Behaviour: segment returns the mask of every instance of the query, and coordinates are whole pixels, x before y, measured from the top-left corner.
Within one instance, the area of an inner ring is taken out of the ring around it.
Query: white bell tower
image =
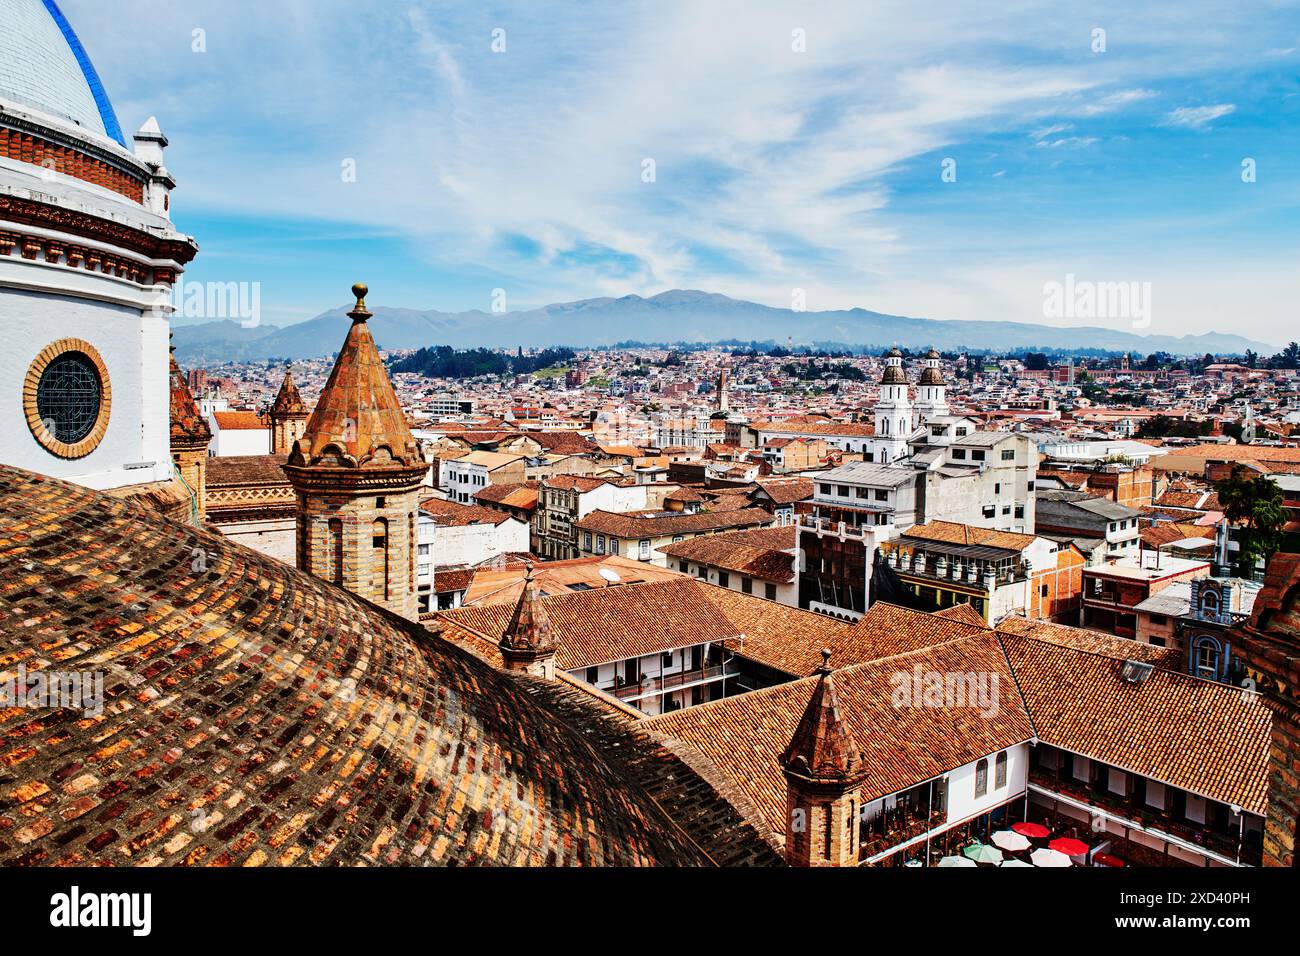
[[[931,349],[924,358],[925,367],[918,382],[918,392],[914,412],[914,424],[917,428],[937,418],[949,416],[950,412],[946,397],[946,384],[942,376],[940,355],[935,349]]]
[[[885,369],[881,379],[880,396],[874,408],[875,436],[871,444],[877,463],[887,464],[905,456],[909,453],[907,440],[913,428],[913,412],[909,396],[908,382],[902,367],[902,354],[895,346],[885,356]]]

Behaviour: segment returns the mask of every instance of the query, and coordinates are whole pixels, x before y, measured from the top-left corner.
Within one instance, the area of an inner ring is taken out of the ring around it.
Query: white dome
[[[74,31],[53,0],[0,0],[0,98],[67,120],[99,136],[107,136],[125,145],[114,111],[91,63]]]

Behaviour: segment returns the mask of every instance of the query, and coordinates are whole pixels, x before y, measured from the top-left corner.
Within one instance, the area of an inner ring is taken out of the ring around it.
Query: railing
[[[647,677],[640,682],[627,684],[615,688],[613,694],[620,700],[628,700],[673,691],[690,685],[738,676],[738,671],[726,669],[725,665],[715,665],[657,677]]]
[[[923,566],[913,569],[907,561],[903,561],[895,569],[899,575],[922,577],[932,580],[966,585],[973,588],[986,589],[986,578],[982,571],[978,571],[972,579],[964,569],[955,574],[951,566],[941,574],[935,569]],[[1013,572],[995,575],[993,581],[995,588],[1029,579],[1029,573],[1022,571]]]
[[[1144,804],[1132,797],[1121,797],[1106,789],[1040,769],[1030,769],[1029,782],[1041,788],[1092,806],[1128,821],[1157,836],[1168,835],[1234,860],[1239,857],[1244,865],[1260,865],[1262,852],[1259,844],[1241,844],[1238,833],[1225,834],[1199,825],[1174,819],[1171,808],[1160,809]]]
[[[916,816],[906,815],[903,823],[878,827],[879,819],[872,820],[863,826],[864,831],[859,852],[859,860],[866,860],[924,834],[944,824],[947,818],[946,809],[937,809],[928,814],[921,810]]]

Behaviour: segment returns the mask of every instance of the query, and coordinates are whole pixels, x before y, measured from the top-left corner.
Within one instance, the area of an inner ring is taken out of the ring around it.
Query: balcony
[[[638,683],[624,684],[613,689],[612,693],[621,701],[632,702],[697,686],[716,682],[739,676],[739,670],[725,665],[714,665],[657,677],[647,677]]]
[[[863,861],[868,860],[894,847],[899,846],[943,825],[946,821],[946,809],[933,810],[928,816],[922,809],[919,815],[910,815],[894,822],[884,822],[886,817],[879,817],[863,825],[863,833],[858,858]]]
[[[1240,860],[1242,865],[1257,866],[1261,864],[1262,852],[1258,841],[1249,839],[1241,845],[1238,832],[1225,832],[1211,829],[1206,825],[1178,819],[1169,807],[1158,809],[1138,800],[1135,795],[1120,796],[1103,787],[1062,775],[1057,771],[1034,768],[1029,771],[1029,785],[1042,791],[1061,796],[1097,809],[1131,829],[1143,831],[1159,839],[1170,839],[1197,849],[1204,849],[1230,861]]]

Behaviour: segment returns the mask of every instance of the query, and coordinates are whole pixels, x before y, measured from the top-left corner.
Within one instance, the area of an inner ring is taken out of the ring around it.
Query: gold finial
[[[357,283],[352,286],[352,292],[357,301],[352,311],[347,314],[355,321],[364,321],[373,315],[367,309],[365,302],[365,297],[368,293],[368,287],[363,283]]]

